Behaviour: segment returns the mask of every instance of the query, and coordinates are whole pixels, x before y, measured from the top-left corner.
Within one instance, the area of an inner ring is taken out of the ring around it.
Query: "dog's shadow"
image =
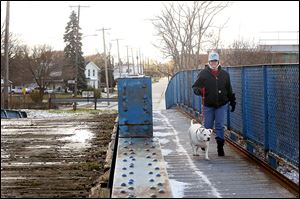
[[[192,155],[190,156],[192,160],[197,161],[211,161],[211,159],[207,159],[204,157],[204,153],[203,155],[196,155],[198,156]]]

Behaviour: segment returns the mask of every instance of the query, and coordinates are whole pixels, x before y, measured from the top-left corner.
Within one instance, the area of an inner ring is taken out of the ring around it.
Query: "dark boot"
[[[224,145],[224,140],[220,139],[216,139],[217,143],[217,148],[218,156],[224,156],[224,154],[225,156],[223,147]]]

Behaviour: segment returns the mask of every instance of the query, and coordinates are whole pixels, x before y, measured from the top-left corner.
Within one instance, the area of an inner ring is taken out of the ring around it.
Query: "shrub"
[[[40,91],[36,90],[34,90],[29,94],[31,99],[32,99],[33,102],[37,103],[41,103],[43,99],[43,96],[41,96]]]
[[[101,98],[101,93],[99,89],[96,89],[92,87],[88,87],[85,91],[94,91],[94,97],[99,98]]]

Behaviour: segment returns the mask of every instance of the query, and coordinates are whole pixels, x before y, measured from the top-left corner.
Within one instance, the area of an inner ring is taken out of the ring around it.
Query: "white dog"
[[[205,151],[205,159],[209,160],[208,155],[209,144],[211,133],[213,132],[212,129],[207,129],[203,126],[195,121],[196,120],[191,120],[191,125],[189,129],[189,135],[192,148],[194,157],[195,156],[198,156],[197,152],[199,147],[204,151]]]

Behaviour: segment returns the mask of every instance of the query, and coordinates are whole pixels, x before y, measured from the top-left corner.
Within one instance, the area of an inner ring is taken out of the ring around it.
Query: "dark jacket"
[[[227,71],[223,70],[220,65],[218,68],[218,75],[214,76],[211,71],[213,70],[207,66],[207,67],[200,72],[197,79],[193,85],[192,87],[196,95],[203,95],[202,90],[202,88],[205,88],[205,92],[204,105],[209,107],[213,107],[217,108],[224,105],[230,101],[230,102],[235,103],[235,96],[233,92],[232,91],[232,87],[230,81],[230,77]]]

